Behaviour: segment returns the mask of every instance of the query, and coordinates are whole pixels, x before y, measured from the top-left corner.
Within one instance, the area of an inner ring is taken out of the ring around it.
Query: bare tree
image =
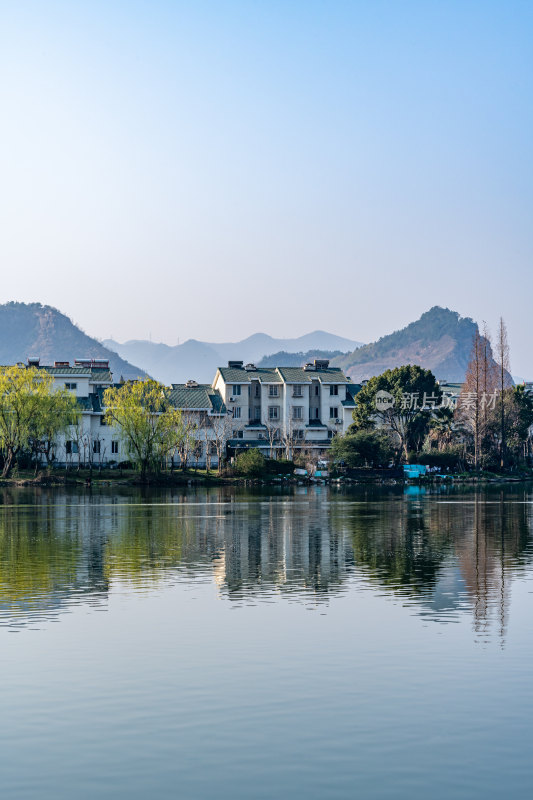
[[[216,450],[218,465],[218,472],[220,472],[226,456],[226,448],[229,438],[231,438],[232,431],[235,427],[235,420],[230,412],[218,415],[212,417],[212,426],[213,436],[212,440]]]
[[[287,460],[292,460],[294,456],[294,450],[299,444],[301,447],[305,440],[306,430],[303,419],[294,418],[290,415],[284,425],[281,431],[281,442],[282,442]]]
[[[177,453],[180,459],[180,467],[186,471],[189,460],[194,454],[197,443],[197,438],[196,433],[198,429],[198,423],[196,417],[189,413],[183,412],[181,416],[181,423],[178,431],[176,429],[176,437],[171,453]]]
[[[265,417],[262,423],[265,429],[265,434],[269,447],[269,456],[271,459],[275,458],[275,453],[276,445],[280,442],[281,436],[280,428],[278,419],[275,422]]]
[[[504,468],[506,445],[505,414],[504,390],[510,385],[509,373],[510,367],[510,360],[507,330],[503,317],[500,317],[498,329],[497,340],[498,376],[500,399],[500,467]]]
[[[474,467],[477,471],[480,463],[481,447],[481,435],[482,415],[481,404],[483,381],[483,368],[484,344],[478,330],[476,329],[465,380],[459,399],[457,412],[460,422],[473,437],[474,453]]]
[[[211,464],[211,460],[213,441],[213,427],[212,420],[207,412],[203,412],[200,417],[198,432],[199,437],[201,438],[205,446],[205,454],[206,472],[209,473]]]

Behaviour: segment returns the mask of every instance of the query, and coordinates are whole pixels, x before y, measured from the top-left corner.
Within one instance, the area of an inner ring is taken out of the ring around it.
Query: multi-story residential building
[[[260,368],[236,360],[218,369],[212,385],[200,384],[192,380],[184,384],[173,384],[168,389],[168,397],[171,404],[180,410],[196,443],[189,455],[189,463],[204,467],[208,461],[215,468],[220,454],[233,455],[242,448],[258,447],[265,455],[293,457],[299,451],[319,456],[327,451],[332,437],[337,433],[344,433],[352,421],[355,393],[359,388],[337,368],[330,367],[328,360],[316,360],[302,368],[285,367]],[[54,388],[65,388],[74,393],[81,412],[78,424],[71,427],[67,435],[60,437],[54,448],[55,463],[59,465],[101,465],[125,462],[130,459],[117,427],[105,424],[104,393],[106,388],[114,385],[108,361],[93,359],[76,359],[73,364],[65,361],[56,361],[53,366],[41,365],[39,358],[30,358],[27,364],[51,374]],[[176,452],[173,462],[179,466],[180,458]]]
[[[40,369],[51,375],[53,379],[53,388],[64,388],[74,393],[81,412],[78,425],[72,426],[67,436],[61,437],[56,444],[54,452],[56,464],[101,464],[126,460],[127,456],[121,452],[120,438],[117,431],[105,424],[102,401],[105,389],[114,384],[108,361],[95,359],[76,359],[72,365],[66,361],[55,361],[53,366],[41,365],[39,358],[28,358],[28,366]]]
[[[204,467],[207,463],[215,468],[218,464],[218,456],[222,449],[225,451],[225,442],[230,425],[227,409],[219,392],[208,384],[200,384],[193,380],[189,380],[184,384],[173,384],[168,398],[173,407],[180,410],[185,423],[189,428],[196,442],[190,458],[191,463]],[[177,459],[179,464],[179,453]]]
[[[56,361],[53,366],[41,365],[39,358],[30,358],[27,365],[45,371],[53,377],[53,389],[66,388],[74,393],[81,413],[77,425],[71,427],[67,435],[59,437],[54,449],[55,463],[59,465],[101,465],[126,462],[130,457],[116,427],[105,424],[104,392],[106,388],[115,385],[107,361],[92,359],[76,359],[72,365],[65,361]],[[228,415],[220,394],[208,384],[199,384],[193,380],[184,384],[173,384],[169,391],[169,399],[172,405],[181,410],[197,442],[190,455],[190,463],[200,466],[205,466],[207,459],[214,468],[218,463],[217,439]],[[179,465],[180,459],[176,453],[174,462]]]
[[[344,433],[351,421],[351,414],[345,413],[345,408],[352,408],[352,383],[339,368],[330,367],[328,360],[317,359],[301,368],[287,367],[261,368],[238,361],[229,361],[227,367],[218,368],[213,385],[220,393],[233,419],[234,424],[229,446],[232,451],[255,446],[265,453],[278,456],[282,454],[290,457],[296,452],[306,451],[318,455],[327,450],[331,439],[336,433]]]

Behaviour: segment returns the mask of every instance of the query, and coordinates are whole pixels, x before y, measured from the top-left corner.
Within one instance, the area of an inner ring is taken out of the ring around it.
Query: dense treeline
[[[485,326],[482,334],[475,332],[465,381],[457,401],[445,394],[432,373],[417,366],[408,365],[389,370],[370,379],[357,395],[352,425],[345,436],[335,438],[332,445],[333,461],[352,467],[364,465],[377,466],[414,460],[444,468],[500,470],[529,464],[531,459],[531,432],[533,428],[533,396],[524,385],[513,386],[509,371],[509,348],[504,320],[500,320],[494,355],[489,332]]]

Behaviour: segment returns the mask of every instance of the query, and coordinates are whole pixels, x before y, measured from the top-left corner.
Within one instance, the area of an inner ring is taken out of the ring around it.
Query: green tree
[[[449,448],[452,444],[455,438],[454,419],[454,413],[453,408],[445,407],[436,409],[432,415],[429,424],[429,439],[431,443],[436,443],[439,451]]]
[[[255,477],[260,475],[264,472],[265,466],[265,459],[259,450],[254,447],[239,454],[236,459],[236,468],[238,473],[244,476],[251,477]]]
[[[71,426],[75,426],[79,417],[79,408],[74,394],[68,389],[61,388],[39,397],[36,414],[30,424],[30,445],[36,456],[44,456],[48,466],[52,462],[57,438],[60,434],[64,434]]]
[[[504,423],[504,437],[506,444],[506,454],[507,458],[511,457],[513,461],[521,461],[528,454],[530,441],[530,429],[533,424],[533,396],[525,390],[523,385],[503,389]],[[492,412],[488,431],[492,447],[492,458],[495,463],[497,459],[501,462],[501,413],[502,397],[500,397],[498,405]]]
[[[354,430],[366,430],[381,426],[391,431],[397,436],[406,460],[409,450],[419,450],[422,442],[426,435],[433,408],[440,403],[442,393],[432,372],[415,365],[407,365],[388,370],[378,376],[372,377],[356,396],[356,406],[353,413],[354,422],[352,426]],[[390,396],[389,403],[380,403],[380,399],[385,400]]]
[[[163,385],[151,379],[126,383],[117,387],[109,387],[104,394],[105,417],[106,423],[116,425],[123,441],[140,472],[141,480],[145,480],[149,471],[157,471],[168,454],[177,448],[183,435],[182,413],[169,403],[167,392]]]
[[[56,409],[52,386],[54,380],[46,371],[20,366],[15,366],[0,369],[0,446],[3,456],[3,464],[2,477],[8,477],[17,457],[21,451],[30,447],[30,440],[38,429],[42,431],[42,424],[45,417],[57,415],[57,426],[48,425],[51,438],[57,433],[64,421],[61,414],[62,402],[59,398]]]
[[[349,467],[357,467],[368,464],[374,467],[387,464],[394,455],[394,448],[389,435],[383,431],[369,430],[362,429],[342,436],[335,436],[332,441],[330,452],[332,460],[336,463],[342,462]]]

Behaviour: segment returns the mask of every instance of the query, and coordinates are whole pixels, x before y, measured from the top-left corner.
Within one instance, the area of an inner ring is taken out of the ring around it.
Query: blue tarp
[[[418,464],[403,465],[404,475],[410,478],[415,478],[420,477],[426,474],[427,470],[427,466]]]

